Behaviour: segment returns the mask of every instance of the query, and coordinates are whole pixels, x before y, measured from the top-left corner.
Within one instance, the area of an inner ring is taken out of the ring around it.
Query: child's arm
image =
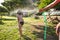
[[[59,22],[56,27],[56,33],[58,36],[57,30],[58,32],[58,26],[59,28],[60,24]]]
[[[53,7],[60,2],[57,0],[56,0],[44,8],[40,9],[39,12],[42,12],[49,9]]]
[[[17,13],[17,18],[19,23],[20,18],[19,20],[19,15]]]

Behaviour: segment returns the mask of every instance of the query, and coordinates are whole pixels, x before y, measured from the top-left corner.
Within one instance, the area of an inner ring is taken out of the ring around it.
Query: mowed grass
[[[18,29],[18,25],[17,18],[15,17],[11,17],[3,16],[3,20],[4,18],[3,23],[4,24],[0,24],[0,40],[20,40],[19,30]],[[24,37],[22,37],[22,40],[35,40],[36,38],[36,36],[32,34],[31,29],[31,24],[29,23],[34,23],[32,24],[43,21],[41,19],[41,21],[37,19],[36,21],[35,19],[31,17],[26,17],[28,18],[24,18],[25,24],[23,25],[23,29],[22,27]]]
[[[2,17],[6,20],[3,20],[3,24],[0,24],[0,40],[20,40],[20,38],[21,38],[19,34],[19,32],[18,28],[19,30],[17,18],[15,17],[9,17],[5,16],[7,17],[4,16]],[[37,38],[37,36],[33,34],[32,33],[31,27],[32,25],[30,24],[35,24],[40,22],[43,23],[45,21],[42,19],[35,19],[32,17],[25,17],[23,18],[25,22],[25,23],[22,28],[23,32],[24,37],[23,35],[22,40],[36,40]],[[49,25],[52,25],[52,23],[49,23]],[[50,34],[51,36],[51,32],[47,32]],[[51,31],[53,32],[52,29]],[[50,31],[50,30],[49,29],[49,31]]]
[[[13,19],[15,17],[10,17],[7,19],[7,17],[4,17],[2,18],[6,18],[6,20],[3,20],[3,24],[0,24],[0,40],[17,40],[19,37],[20,36],[16,34],[18,34],[18,28],[16,28],[17,22],[17,20]],[[8,20],[9,18],[13,20]]]

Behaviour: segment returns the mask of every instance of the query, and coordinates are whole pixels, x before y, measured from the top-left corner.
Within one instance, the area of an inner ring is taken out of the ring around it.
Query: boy
[[[19,30],[21,37],[22,35],[22,27],[24,23],[23,17],[23,13],[19,10],[17,13],[18,22],[19,26]]]

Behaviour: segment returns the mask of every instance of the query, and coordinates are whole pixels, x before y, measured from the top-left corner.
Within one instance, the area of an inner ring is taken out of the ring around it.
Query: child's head
[[[20,10],[16,13],[19,15],[23,15],[23,14]]]

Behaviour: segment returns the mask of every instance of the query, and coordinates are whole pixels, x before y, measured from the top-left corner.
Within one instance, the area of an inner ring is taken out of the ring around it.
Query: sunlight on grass
[[[0,25],[0,31],[1,29],[0,34],[0,40],[6,40],[4,39],[9,40],[19,40],[19,36],[20,38],[18,29],[17,24],[17,20],[3,20],[4,24]],[[35,40],[36,38],[36,36],[31,33],[31,25],[29,24],[24,24],[23,29],[23,34],[30,38],[30,39]],[[24,18],[24,20],[28,22],[31,18]],[[26,40],[24,38],[23,36],[23,40]],[[36,19],[31,19],[34,20]],[[5,16],[4,18],[6,18]],[[12,16],[11,18],[13,18]],[[9,18],[9,17],[8,16],[8,18]],[[27,19],[28,19],[28,20],[27,21]]]
[[[20,37],[18,28],[18,24],[17,19],[13,20],[10,20],[12,19],[16,17],[8,17],[8,18],[12,18],[9,20],[7,19],[8,20],[3,20],[3,23],[5,24],[0,24],[0,40],[6,40],[4,39],[9,40],[20,40]],[[42,19],[35,19],[31,17],[24,17],[25,24],[23,25],[23,29],[22,27],[24,37],[22,37],[22,40],[29,40],[27,39],[36,40],[37,38],[37,36],[33,34],[32,33],[32,29],[31,31],[32,25],[39,23],[43,23],[45,21]],[[53,33],[55,31],[53,31],[49,32],[48,31],[50,31],[51,30],[52,30],[50,27],[50,30],[49,30],[49,27],[47,32],[49,33],[48,34],[52,35],[51,34],[51,32]],[[48,25],[53,26],[52,23],[48,23]],[[5,17],[2,18],[7,18],[7,16]]]
[[[9,16],[11,17],[5,16],[1,17],[3,18],[10,19],[16,19],[18,18],[14,17]]]
[[[26,17],[28,18],[24,18],[24,21],[31,24],[42,23],[44,23],[43,19],[35,19],[31,17]]]

